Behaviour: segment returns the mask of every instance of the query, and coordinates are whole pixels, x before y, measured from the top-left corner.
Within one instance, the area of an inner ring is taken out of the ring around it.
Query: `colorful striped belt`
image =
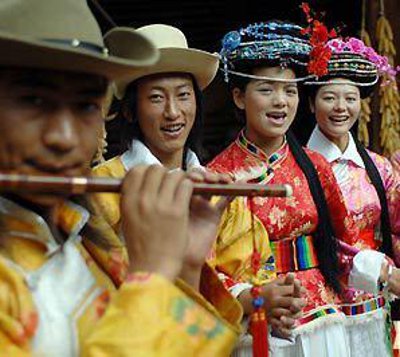
[[[376,297],[356,304],[342,305],[335,307],[324,307],[305,316],[304,316],[297,320],[296,325],[298,326],[306,324],[325,316],[343,313],[348,317],[361,315],[370,312],[375,311],[384,307],[385,305],[385,300],[383,296],[378,296]]]
[[[271,242],[271,246],[275,259],[276,270],[278,273],[282,273],[305,270],[317,267],[318,263],[317,255],[313,243],[313,237],[304,235],[293,239],[289,239]]]
[[[367,301],[363,301],[357,304],[341,305],[341,309],[345,315],[350,316],[354,316],[377,310],[385,306],[385,300],[383,296],[378,296]]]
[[[341,312],[337,307],[325,307],[298,319],[296,323],[298,325],[303,325],[311,322],[322,317],[335,314],[340,316]]]

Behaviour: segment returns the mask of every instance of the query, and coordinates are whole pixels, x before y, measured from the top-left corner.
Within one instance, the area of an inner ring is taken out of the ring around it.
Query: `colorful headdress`
[[[353,37],[346,40],[339,38],[333,39],[327,42],[326,46],[331,52],[331,57],[327,65],[326,74],[313,81],[308,81],[304,84],[311,85],[318,85],[329,84],[333,78],[342,78],[346,80],[351,80],[356,85],[362,87],[373,87],[378,81],[380,76],[387,74],[390,80],[394,80],[397,72],[389,63],[387,58],[376,53],[374,49],[365,45],[363,41]],[[339,83],[337,80],[335,83]]]
[[[308,40],[308,35],[304,33],[302,27],[294,24],[276,21],[268,21],[270,22],[252,24],[237,31],[232,31],[226,34],[222,41],[222,47],[220,54],[226,81],[228,81],[228,75],[231,74],[244,77],[258,79],[265,79],[265,77],[260,77],[241,72],[240,68],[245,65],[250,65],[265,64],[273,66],[280,66],[283,68],[293,68],[300,76],[305,75],[311,49],[311,46]],[[295,79],[295,81],[301,81],[311,77],[307,75],[304,77]]]

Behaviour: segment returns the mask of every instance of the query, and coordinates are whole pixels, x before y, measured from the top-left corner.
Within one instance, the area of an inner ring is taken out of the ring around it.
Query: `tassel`
[[[250,291],[252,298],[252,303],[254,310],[250,316],[250,332],[252,336],[253,357],[268,357],[269,353],[268,344],[268,333],[266,315],[264,307],[264,299],[261,295],[262,291],[261,282],[256,278],[261,267],[261,254],[257,250],[255,238],[254,220],[254,216],[252,213],[251,218],[253,237],[253,250],[251,258],[251,266],[253,274],[253,278],[252,280],[253,286]],[[253,199],[250,199],[250,206],[251,212],[254,212]]]
[[[264,298],[260,295],[261,291],[261,287],[255,285],[251,290],[251,294],[253,298],[252,305],[253,303],[254,310],[250,317],[250,332],[253,338],[253,357],[268,357],[268,332],[266,314],[264,308]]]
[[[251,313],[250,329],[253,339],[253,357],[268,357],[268,345],[267,322],[264,308],[260,308]]]

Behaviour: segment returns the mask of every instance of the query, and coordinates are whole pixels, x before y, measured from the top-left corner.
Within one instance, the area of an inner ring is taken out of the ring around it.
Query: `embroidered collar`
[[[150,165],[162,165],[160,161],[156,158],[148,148],[148,147],[138,140],[134,139],[132,142],[131,148],[122,154],[121,159],[124,167],[127,171],[133,167],[141,164]],[[202,167],[199,160],[196,155],[193,151],[189,150],[187,156],[186,160],[187,168]]]
[[[353,137],[351,133],[349,133],[349,143],[344,153],[342,153],[340,149],[324,135],[317,125],[316,125],[306,147],[310,149],[320,153],[331,163],[338,160],[345,160],[353,162],[356,165],[362,168],[366,168],[360,155],[357,150]]]
[[[276,151],[272,154],[268,156],[264,151],[245,137],[244,130],[242,130],[239,134],[236,140],[237,145],[245,151],[260,160],[263,164],[261,168],[259,167],[248,168],[247,171],[251,171],[252,178],[246,181],[250,183],[255,183],[268,182],[272,177],[274,170],[275,166],[282,162],[287,156],[288,150],[288,146],[285,138],[283,145]]]
[[[270,165],[275,164],[283,159],[287,155],[288,149],[287,143],[285,139],[283,144],[277,151],[272,154],[268,156],[264,151],[255,144],[251,142],[245,137],[244,130],[242,130],[239,134],[236,141],[241,148],[269,164]]]
[[[54,238],[45,220],[39,215],[19,205],[12,201],[0,196],[0,230],[11,236],[16,236],[36,241],[44,244],[47,248],[47,253],[51,254],[61,246]],[[89,214],[87,210],[80,206],[71,202],[67,201],[57,208],[56,215],[56,221],[59,228],[69,237],[76,237],[87,222],[89,218]]]

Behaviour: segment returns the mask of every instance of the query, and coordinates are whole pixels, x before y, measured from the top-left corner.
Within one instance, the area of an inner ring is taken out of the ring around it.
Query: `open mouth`
[[[177,124],[169,125],[161,127],[161,131],[165,133],[166,135],[175,137],[180,135],[183,131],[185,127],[185,124],[181,123],[179,124]]]
[[[267,113],[267,115],[268,119],[278,124],[280,124],[284,123],[287,116],[287,114],[286,113],[282,113],[274,112],[272,113]]]
[[[349,116],[345,115],[347,116],[331,116],[330,115],[329,120],[335,123],[343,123],[349,120]]]

